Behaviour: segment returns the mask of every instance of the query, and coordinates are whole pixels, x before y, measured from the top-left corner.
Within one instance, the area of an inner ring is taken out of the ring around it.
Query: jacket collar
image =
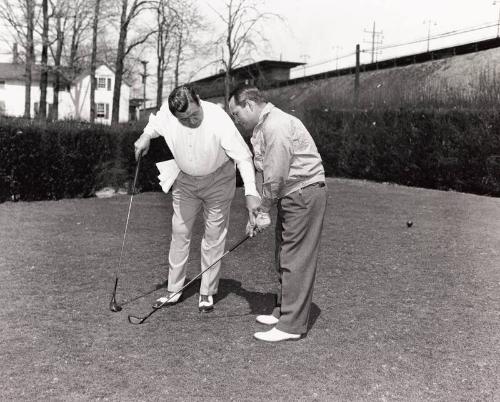
[[[261,112],[259,118],[259,120],[257,124],[259,126],[261,125],[267,116],[271,111],[274,107],[274,105],[270,102],[268,102]]]

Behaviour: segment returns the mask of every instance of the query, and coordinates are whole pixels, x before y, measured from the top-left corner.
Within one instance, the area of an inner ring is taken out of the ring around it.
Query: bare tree
[[[168,68],[172,54],[174,43],[174,39],[173,30],[180,24],[179,15],[172,6],[172,0],[159,0],[158,8],[156,12],[157,30],[156,37],[157,79],[156,106],[158,110],[161,106],[163,98],[163,89],[165,74]]]
[[[129,8],[129,0],[121,0],[121,12],[119,26],[119,34],[117,51],[115,65],[115,80],[113,94],[112,117],[112,123],[117,123],[119,120],[119,116],[121,89],[123,78],[125,57],[137,46],[145,43],[151,35],[155,34],[155,30],[147,30],[145,33],[139,34],[128,44],[127,39],[128,32],[132,22],[149,6],[153,4],[151,0],[133,0]]]
[[[49,117],[52,120],[58,120],[59,99],[59,95],[61,84],[62,67],[61,64],[62,57],[65,39],[65,34],[69,19],[68,7],[65,6],[65,0],[59,0],[55,3],[51,0],[50,3],[54,13],[55,21],[54,30],[55,28],[55,39],[51,43],[50,48],[54,63],[53,69],[54,77],[53,94],[52,111]],[[53,49],[53,45],[55,45],[55,49]]]
[[[69,54],[67,62],[68,68],[69,71],[75,74],[79,73],[86,64],[81,62],[87,55],[80,52],[80,49],[83,43],[87,41],[89,32],[93,22],[93,3],[86,0],[73,0],[68,11],[71,18],[70,31],[71,36],[69,46]]]
[[[31,100],[32,70],[35,58],[34,45],[35,10],[36,6],[35,0],[3,0],[3,4],[0,8],[0,19],[6,22],[16,43],[19,42],[24,50],[25,74],[25,94],[24,117],[30,118]]]
[[[96,115],[95,95],[96,85],[96,75],[97,53],[97,47],[98,27],[100,11],[100,0],[95,0],[93,20],[92,39],[92,49],[90,75],[91,82],[90,99],[90,119],[91,123],[94,123]]]
[[[208,53],[209,46],[201,40],[208,28],[204,20],[194,3],[187,0],[179,3],[177,7],[177,11],[179,18],[179,22],[176,26],[174,31],[176,40],[175,47],[175,56],[173,76],[174,76],[174,86],[178,86],[181,78],[181,69],[187,62],[192,62],[196,59],[203,59]],[[210,60],[209,65],[215,63]],[[188,82],[191,77],[187,77]]]
[[[48,0],[42,0],[42,51],[41,55],[40,78],[40,94],[38,115],[37,117],[41,119],[46,119],[47,115],[47,97],[48,75],[48,59],[49,37],[49,23]]]
[[[249,56],[253,51],[257,50],[257,38],[260,43],[268,42],[257,29],[259,24],[271,18],[280,18],[276,14],[260,11],[256,0],[226,0],[225,5],[225,13],[219,12],[212,8],[225,25],[225,31],[218,40],[216,44],[222,48],[221,61],[225,70],[225,77],[224,81],[225,91],[225,107],[227,108],[228,102],[228,98],[232,85],[232,70],[246,61],[251,60]]]

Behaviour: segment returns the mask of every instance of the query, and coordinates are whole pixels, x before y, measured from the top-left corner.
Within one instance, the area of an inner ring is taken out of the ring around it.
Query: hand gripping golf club
[[[113,312],[118,312],[122,310],[122,308],[116,301],[116,294],[118,282],[118,272],[120,272],[121,265],[124,249],[127,232],[129,221],[132,204],[134,195],[136,191],[136,187],[140,165],[141,157],[141,153],[139,155],[136,166],[133,184],[132,187],[132,193],[130,199],[127,216],[123,238],[119,260],[118,268],[115,272],[115,282],[111,300],[109,306],[110,310]]]
[[[166,300],[160,305],[156,308],[153,309],[150,313],[143,317],[139,317],[131,315],[128,315],[128,322],[135,325],[139,325],[143,323],[152,315],[159,310],[171,300],[175,296],[180,293],[184,290],[207,271],[220,261],[228,254],[234,250],[244,242],[251,237],[247,236],[238,242],[228,250],[218,259],[208,267],[203,270],[185,285],[178,291],[174,293]]]

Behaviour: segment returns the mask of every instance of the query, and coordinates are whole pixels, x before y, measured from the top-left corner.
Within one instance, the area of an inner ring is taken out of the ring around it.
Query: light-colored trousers
[[[284,197],[279,200],[276,227],[276,239],[275,264],[279,277],[280,286],[273,315],[279,319],[276,328],[289,333],[298,334],[306,333],[312,301],[313,290],[317,267],[319,248],[327,200],[326,187],[309,186],[294,192]]]
[[[205,269],[223,255],[229,221],[230,205],[235,193],[235,186],[236,180],[234,164],[231,159],[214,172],[205,176],[191,176],[180,172],[173,186],[172,196],[173,200],[172,235],[169,258],[168,292],[178,292],[184,284],[186,276],[186,265],[189,255],[190,244],[194,223],[199,212],[203,211],[204,233],[201,243],[201,270]],[[200,290],[200,294],[207,295],[213,295],[217,293],[220,273],[221,262],[219,262],[202,275]]]

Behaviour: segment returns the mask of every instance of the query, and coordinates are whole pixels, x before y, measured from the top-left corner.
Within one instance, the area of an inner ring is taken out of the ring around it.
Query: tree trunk
[[[75,67],[75,61],[77,56],[78,48],[78,16],[75,12],[75,15],[73,16],[72,35],[70,49],[69,65],[69,69],[70,71],[74,71]]]
[[[97,46],[98,24],[99,16],[100,0],[95,0],[94,18],[93,25],[92,51],[91,62],[91,79],[90,102],[90,122],[93,123],[95,122],[96,112],[95,95],[96,85],[96,75],[95,77],[96,70]]]
[[[56,20],[57,40],[56,52],[54,59],[54,71],[55,75],[54,82],[53,99],[53,103],[52,112],[50,118],[52,120],[58,120],[58,116],[59,98],[60,87],[61,71],[60,72],[61,64],[62,53],[64,42],[64,34],[63,30],[61,26],[61,16],[59,13]]]
[[[163,93],[164,71],[164,60],[162,59],[158,59],[157,70],[157,84],[156,105],[156,109],[159,110],[161,106],[163,97]]]
[[[118,123],[119,121],[121,86],[123,74],[126,42],[128,26],[127,19],[127,0],[122,0],[122,12],[120,22],[120,28],[117,55],[115,65],[115,81],[113,93],[112,116],[111,123]]]
[[[39,109],[38,118],[44,120],[47,116],[47,96],[48,74],[48,32],[49,28],[48,5],[48,0],[43,0],[42,3],[43,25],[42,38],[41,70],[40,83],[40,90]]]
[[[33,41],[34,25],[34,3],[31,1],[27,1],[27,33],[26,40],[27,38],[26,53],[25,76],[25,93],[24,118],[30,118],[31,114],[30,112],[31,108],[31,95],[32,73],[32,67],[34,56],[34,45]]]
[[[176,56],[175,73],[174,77],[175,83],[175,87],[179,87],[179,72],[181,59],[182,53],[182,48],[183,32],[181,27],[181,30],[179,34],[177,51]]]

